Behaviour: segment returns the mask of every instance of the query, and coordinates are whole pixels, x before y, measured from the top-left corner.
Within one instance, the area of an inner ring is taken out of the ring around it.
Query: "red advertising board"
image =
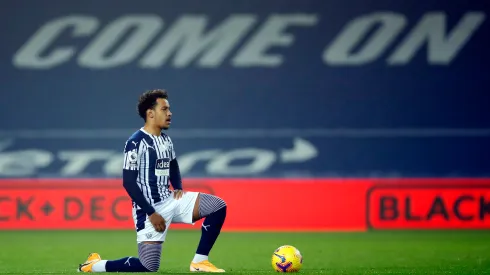
[[[222,197],[227,203],[229,209],[223,231],[364,231],[368,229],[413,229],[490,228],[490,180],[480,179],[425,179],[405,180],[351,179],[347,180],[323,179],[189,179],[184,183],[187,190],[210,193]],[[134,225],[131,215],[131,203],[119,179],[22,179],[20,180],[0,180],[0,229],[133,229]],[[172,229],[199,229],[200,221],[195,226],[172,224]]]
[[[479,229],[490,228],[490,181],[484,180],[453,179],[449,180],[408,180],[374,185],[368,190],[367,199],[367,216],[368,227],[374,229]]]
[[[365,230],[364,196],[369,183],[358,180],[353,181],[295,180],[253,180],[221,179],[217,180],[205,179],[186,180],[185,186],[187,190],[210,193],[222,197],[228,204],[227,217],[223,231],[251,230],[264,231],[280,231]],[[131,216],[131,203],[119,180],[71,180],[12,180],[0,181],[0,228],[5,229],[112,229],[135,228]],[[187,225],[172,225],[172,228],[200,228]]]

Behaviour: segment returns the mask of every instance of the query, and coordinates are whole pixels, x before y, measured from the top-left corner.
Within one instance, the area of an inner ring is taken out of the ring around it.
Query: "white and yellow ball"
[[[293,246],[289,245],[283,245],[274,251],[272,258],[272,266],[275,271],[280,272],[298,272],[302,267],[303,261],[303,257],[298,249]]]

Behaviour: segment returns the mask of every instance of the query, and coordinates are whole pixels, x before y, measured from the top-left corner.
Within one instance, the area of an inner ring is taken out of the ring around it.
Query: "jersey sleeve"
[[[171,139],[169,138],[171,137],[168,137],[170,146],[170,159],[172,160],[176,159],[176,154],[174,149],[174,145]]]
[[[139,166],[141,157],[144,152],[140,149],[140,141],[130,140],[128,140],[125,145],[124,152],[124,159],[123,170],[139,170]]]

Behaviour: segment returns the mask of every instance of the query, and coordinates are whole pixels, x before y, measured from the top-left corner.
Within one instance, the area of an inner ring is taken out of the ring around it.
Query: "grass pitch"
[[[300,274],[490,274],[490,231],[391,231],[390,232],[338,233],[222,233],[210,255],[210,260],[219,267],[226,269],[227,273],[246,274],[272,274],[271,260],[272,252],[278,247],[285,244],[295,245],[304,256],[304,264]],[[89,252],[99,252],[104,259],[116,259],[126,256],[137,256],[137,249],[134,231],[0,231],[0,274],[75,274],[79,263],[84,262]],[[162,261],[159,273],[189,273],[189,264],[195,252],[200,235],[200,231],[170,231],[163,248]]]

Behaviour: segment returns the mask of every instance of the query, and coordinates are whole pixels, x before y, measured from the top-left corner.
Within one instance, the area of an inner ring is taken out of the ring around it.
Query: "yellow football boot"
[[[100,261],[101,259],[100,255],[97,253],[90,253],[87,260],[82,264],[79,265],[78,271],[80,272],[84,272],[88,273],[92,272],[92,266],[96,263]]]
[[[221,269],[218,268],[211,263],[207,260],[205,260],[197,263],[191,262],[190,269],[191,272],[216,272],[218,273],[225,272],[225,270]]]

